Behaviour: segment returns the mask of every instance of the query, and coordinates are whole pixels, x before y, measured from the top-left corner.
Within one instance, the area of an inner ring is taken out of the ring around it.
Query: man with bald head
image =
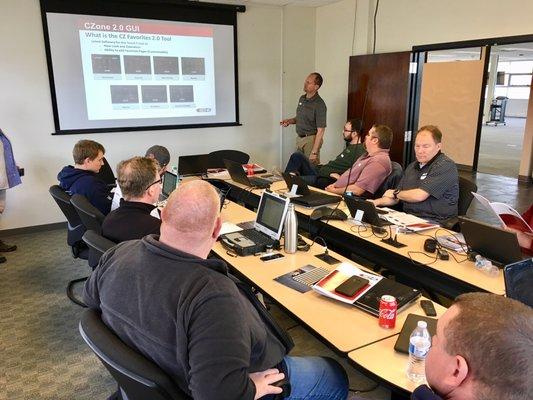
[[[105,253],[85,285],[84,300],[89,307],[101,311],[102,321],[125,342],[164,369],[181,389],[195,399],[267,399],[283,390],[273,384],[288,375],[291,386],[291,398],[346,399],[348,389],[346,375],[340,366],[333,360],[319,357],[300,358],[286,356],[287,346],[270,326],[262,320],[261,314],[228,276],[227,267],[223,261],[207,257],[221,230],[220,199],[214,187],[205,181],[197,180],[180,185],[170,196],[161,216],[160,236],[149,235],[140,240],[124,242]]]

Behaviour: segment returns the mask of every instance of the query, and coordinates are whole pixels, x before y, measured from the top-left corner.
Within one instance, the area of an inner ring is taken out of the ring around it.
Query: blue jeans
[[[309,160],[303,153],[299,152],[294,152],[290,157],[285,170],[285,173],[297,172],[301,176],[318,176],[318,170]]]
[[[298,357],[286,356],[284,359],[291,387],[291,393],[287,400],[300,400],[304,399],[315,400],[347,400],[349,386],[346,373],[342,367],[333,359],[324,357]]]

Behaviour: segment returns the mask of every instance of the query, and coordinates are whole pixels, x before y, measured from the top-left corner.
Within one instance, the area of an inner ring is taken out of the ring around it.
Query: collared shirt
[[[407,167],[398,187],[399,190],[421,189],[428,193],[429,197],[425,200],[420,202],[403,202],[403,209],[406,213],[410,213],[420,217],[430,219],[439,222],[443,221],[449,218],[457,216],[458,212],[458,205],[459,191],[457,167],[453,161],[443,153],[439,152],[433,159],[421,167],[418,161],[413,162]]]
[[[359,157],[365,153],[364,147],[362,143],[356,144],[350,144],[334,159],[330,161],[326,164],[318,168],[318,175],[324,177],[329,177],[331,173],[337,173],[341,174],[349,168]]]
[[[344,172],[338,180],[334,183],[334,187],[339,188],[354,184],[369,193],[374,194],[375,192],[391,172],[392,168],[388,149],[380,149],[372,154],[366,153],[359,157],[352,167],[352,168]]]
[[[313,97],[307,98],[305,94],[300,97],[296,112],[296,131],[299,137],[314,135],[317,133],[317,128],[326,128],[326,120],[327,108],[322,98],[321,98],[317,92]]]
[[[140,239],[145,236],[151,234],[159,234],[160,230],[161,220],[149,214],[155,209],[155,205],[139,202],[132,202],[121,199],[119,208],[109,213],[104,220],[102,224],[102,235],[107,238],[117,243],[119,243],[127,240]]]

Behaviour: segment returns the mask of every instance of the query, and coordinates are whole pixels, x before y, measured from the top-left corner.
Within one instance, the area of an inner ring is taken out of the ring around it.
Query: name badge
[[[420,180],[422,180],[426,179],[427,175],[427,173],[423,173],[420,178]]]

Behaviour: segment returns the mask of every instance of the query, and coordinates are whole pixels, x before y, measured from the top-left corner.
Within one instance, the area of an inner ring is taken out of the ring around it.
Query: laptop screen
[[[162,192],[164,196],[168,197],[176,187],[177,185],[177,175],[173,174],[172,172],[166,171],[163,177],[163,185]]]
[[[485,257],[502,264],[508,264],[522,260],[522,256],[517,237],[515,233],[477,221],[460,216],[461,232],[464,236],[467,245],[474,251]]]
[[[533,257],[519,262],[507,265],[504,269],[504,278],[507,297],[520,301],[528,306],[533,307]]]
[[[286,198],[271,192],[264,191],[262,195],[257,213],[256,220],[254,225],[255,229],[264,233],[276,240],[280,239],[284,221],[289,202],[289,199]]]
[[[180,175],[200,175],[206,172],[208,168],[209,164],[209,154],[199,154],[197,155],[180,156],[178,159],[178,171]]]

